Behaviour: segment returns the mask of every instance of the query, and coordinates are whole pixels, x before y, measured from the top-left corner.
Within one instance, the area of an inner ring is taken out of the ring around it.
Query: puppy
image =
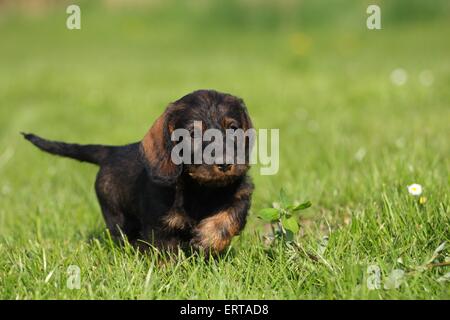
[[[181,128],[192,132],[194,120],[201,121],[203,129],[215,128],[223,132],[227,129],[241,129],[245,131],[252,128],[252,123],[243,101],[235,96],[211,90],[200,90],[189,94],[170,104],[153,125],[141,141],[123,146],[83,145],[45,140],[33,134],[22,133],[26,139],[42,150],[49,153],[98,165],[100,167],[95,184],[96,194],[108,229],[113,237],[122,242],[124,235],[130,243],[142,249],[149,245],[164,249],[191,248],[213,254],[221,253],[229,244],[232,238],[244,228],[254,186],[247,174],[249,167],[248,156],[244,164],[175,164],[171,158],[171,151],[175,143],[171,138],[172,131]]]

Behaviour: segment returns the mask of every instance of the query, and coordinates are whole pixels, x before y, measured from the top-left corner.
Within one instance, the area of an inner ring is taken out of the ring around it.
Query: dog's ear
[[[182,166],[173,163],[171,157],[171,152],[173,144],[171,140],[171,134],[173,130],[173,126],[170,121],[171,115],[171,105],[166,110],[154,123],[141,142],[141,150],[148,173],[151,179],[156,182],[163,185],[170,185],[175,183],[182,171]]]
[[[244,102],[240,98],[240,105],[242,110],[241,114],[241,118],[242,128],[245,131],[252,129],[253,129],[253,124],[249,115],[246,107]],[[246,162],[248,165],[251,159],[251,155],[252,151],[255,141],[250,139],[249,136],[246,136],[245,141],[245,145],[249,147],[245,147],[245,156]]]
[[[245,103],[244,104],[243,100],[240,100],[240,104],[242,109],[242,114],[241,114],[243,130],[245,131],[253,128],[253,125],[247,110]]]

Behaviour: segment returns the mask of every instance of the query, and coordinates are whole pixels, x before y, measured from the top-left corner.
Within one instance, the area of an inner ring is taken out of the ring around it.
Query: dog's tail
[[[70,158],[75,159],[82,162],[86,162],[94,164],[101,165],[108,157],[115,147],[111,146],[97,145],[83,145],[68,143],[47,140],[32,134],[22,132],[21,134],[29,141],[40,149],[51,154],[57,155]]]

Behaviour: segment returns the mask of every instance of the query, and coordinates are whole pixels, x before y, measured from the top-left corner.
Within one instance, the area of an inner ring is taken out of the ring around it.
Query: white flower
[[[400,86],[404,85],[407,81],[408,80],[408,76],[407,72],[404,69],[398,68],[394,70],[393,70],[390,75],[391,82],[395,85]]]
[[[411,195],[416,196],[420,196],[422,193],[422,186],[419,184],[413,184],[408,186],[408,191]]]

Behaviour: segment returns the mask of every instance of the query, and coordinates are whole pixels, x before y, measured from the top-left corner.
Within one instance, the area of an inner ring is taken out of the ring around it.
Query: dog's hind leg
[[[138,220],[131,215],[127,215],[122,211],[116,207],[113,206],[100,196],[98,198],[104,219],[107,227],[113,239],[120,243],[124,243],[125,239],[129,241],[130,243],[134,243],[140,236],[140,225]]]
[[[120,200],[120,194],[116,187],[112,174],[102,168],[98,173],[95,185],[96,194],[101,208],[104,219],[112,237],[119,242],[123,243],[124,238],[125,236],[129,242],[136,240],[139,236],[139,228],[140,224],[137,218],[123,210]]]

